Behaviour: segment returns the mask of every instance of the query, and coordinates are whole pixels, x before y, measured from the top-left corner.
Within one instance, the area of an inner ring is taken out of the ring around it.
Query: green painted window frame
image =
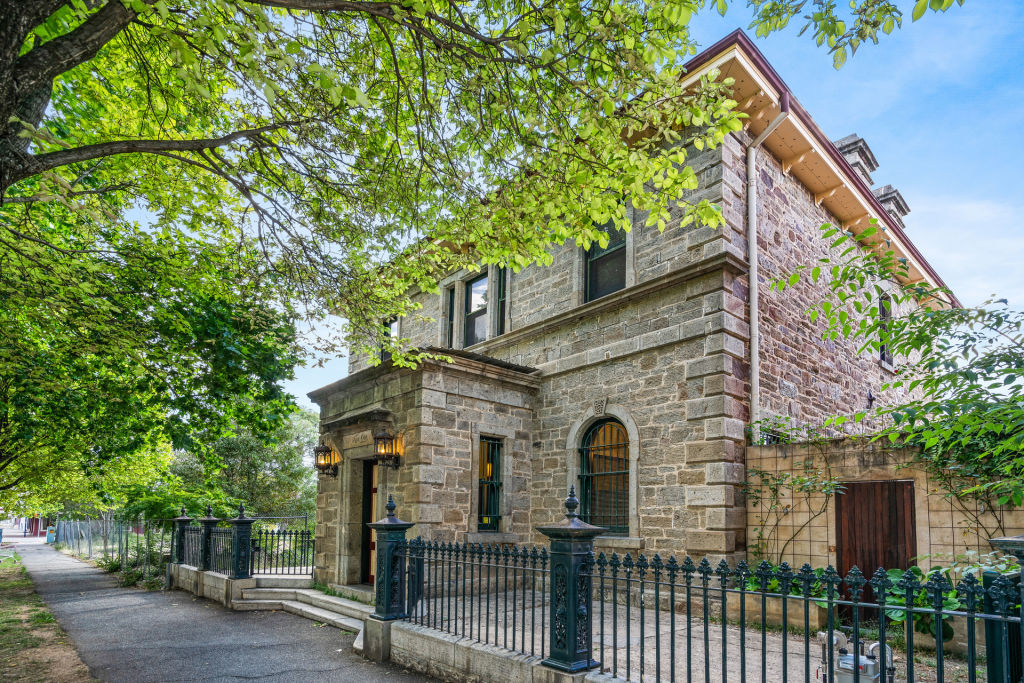
[[[507,308],[507,270],[505,267],[497,268],[495,285],[496,289],[496,312],[497,316],[496,327],[496,335],[503,335],[506,331],[505,321]]]
[[[627,535],[629,531],[629,438],[625,426],[618,420],[610,418],[596,422],[587,429],[579,448],[580,462],[580,517],[584,522],[607,528],[610,535]],[[617,429],[616,442],[595,445],[594,440],[603,428],[613,426]]]
[[[479,497],[479,506],[477,520],[477,531],[492,531],[496,532],[500,530],[501,516],[500,504],[502,488],[502,460],[504,443],[501,438],[485,436],[481,436],[479,445],[480,451],[480,465],[478,485]]]

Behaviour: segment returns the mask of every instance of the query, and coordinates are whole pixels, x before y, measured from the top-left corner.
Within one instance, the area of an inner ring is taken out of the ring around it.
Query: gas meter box
[[[836,663],[835,683],[854,683],[854,667],[859,664],[860,671],[859,680],[863,682],[880,680],[879,665],[877,659],[871,656],[848,654],[841,654]]]

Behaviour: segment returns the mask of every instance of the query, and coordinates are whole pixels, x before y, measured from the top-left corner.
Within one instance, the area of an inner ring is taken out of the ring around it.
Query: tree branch
[[[220,137],[213,138],[182,140],[124,140],[100,143],[46,153],[29,157],[21,168],[14,170],[9,179],[4,178],[7,187],[0,187],[0,191],[4,191],[16,182],[43,172],[67,165],[120,154],[200,151],[223,146],[239,140],[260,135],[264,133],[296,125],[305,121],[287,121],[255,128],[236,131]]]
[[[74,30],[40,45],[22,56],[15,62],[13,75],[14,87],[12,100],[17,103],[27,94],[40,87],[48,84],[59,75],[93,58],[99,50],[134,20],[136,13],[117,0],[112,0]],[[149,5],[156,0],[142,0]]]

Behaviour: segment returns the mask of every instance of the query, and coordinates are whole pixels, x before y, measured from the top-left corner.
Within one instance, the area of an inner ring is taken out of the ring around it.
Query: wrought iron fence
[[[397,546],[396,554],[399,564],[407,574],[406,612],[412,622],[453,634],[527,654],[544,656],[546,652],[544,633],[547,621],[546,609],[549,577],[547,548],[519,546],[425,542],[418,538]]]
[[[1005,575],[991,574],[984,584],[969,573],[954,586],[943,573],[935,573],[923,582],[913,570],[896,576],[880,568],[868,579],[855,566],[844,579],[831,567],[816,571],[806,564],[797,571],[784,564],[776,569],[764,562],[752,569],[743,561],[734,566],[663,558],[602,553],[585,565],[592,582],[592,602],[596,624],[594,654],[604,672],[625,680],[784,681],[909,681],[981,680],[1019,683],[1020,671],[1011,672],[1011,663],[1020,661],[1021,586]],[[980,624],[989,640],[987,667],[979,668],[981,649],[978,634]],[[955,633],[957,654],[952,661],[947,650]]]
[[[111,513],[98,517],[74,519],[59,519],[56,524],[54,541],[57,547],[79,557],[95,561],[106,569],[120,573],[122,583],[128,584],[160,579],[169,560],[173,541],[173,532],[170,520],[138,518],[123,518]]]
[[[183,539],[183,556],[179,559],[185,564],[194,567],[199,567],[201,563],[202,551],[202,529],[198,525],[184,526]]]
[[[832,567],[823,568],[736,564],[669,557],[593,552],[593,538],[603,530],[580,521],[575,514],[576,498],[570,493],[565,522],[538,529],[551,539],[551,549],[446,543],[403,538],[411,524],[399,520],[389,499],[388,518],[372,525],[377,534],[376,615],[382,619],[400,619],[523,654],[545,657],[543,663],[565,671],[597,670],[621,681],[729,681],[857,683],[950,682],[1022,683],[1024,655],[1024,585],[1019,574],[963,572],[878,569],[868,578],[855,566],[843,577]]]
[[[250,569],[252,574],[283,574],[290,575],[311,574],[314,555],[314,540],[310,531],[306,529],[299,530],[285,529],[255,529],[251,535]]]
[[[228,573],[232,563],[233,550],[232,545],[232,530],[229,528],[216,527],[211,530],[210,537],[210,570],[222,573]]]

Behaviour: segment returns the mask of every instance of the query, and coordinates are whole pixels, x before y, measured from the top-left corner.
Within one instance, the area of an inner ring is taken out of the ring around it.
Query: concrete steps
[[[253,578],[255,579],[257,588],[275,588],[304,589],[311,588],[313,584],[312,578],[300,576],[262,575],[255,575]]]
[[[242,600],[235,600],[232,607],[237,610],[281,610],[334,626],[341,629],[357,633],[362,630],[365,618],[373,613],[373,608],[365,604],[342,598],[327,595],[319,591],[308,588],[286,587],[264,587],[258,583],[260,587],[242,590]]]

